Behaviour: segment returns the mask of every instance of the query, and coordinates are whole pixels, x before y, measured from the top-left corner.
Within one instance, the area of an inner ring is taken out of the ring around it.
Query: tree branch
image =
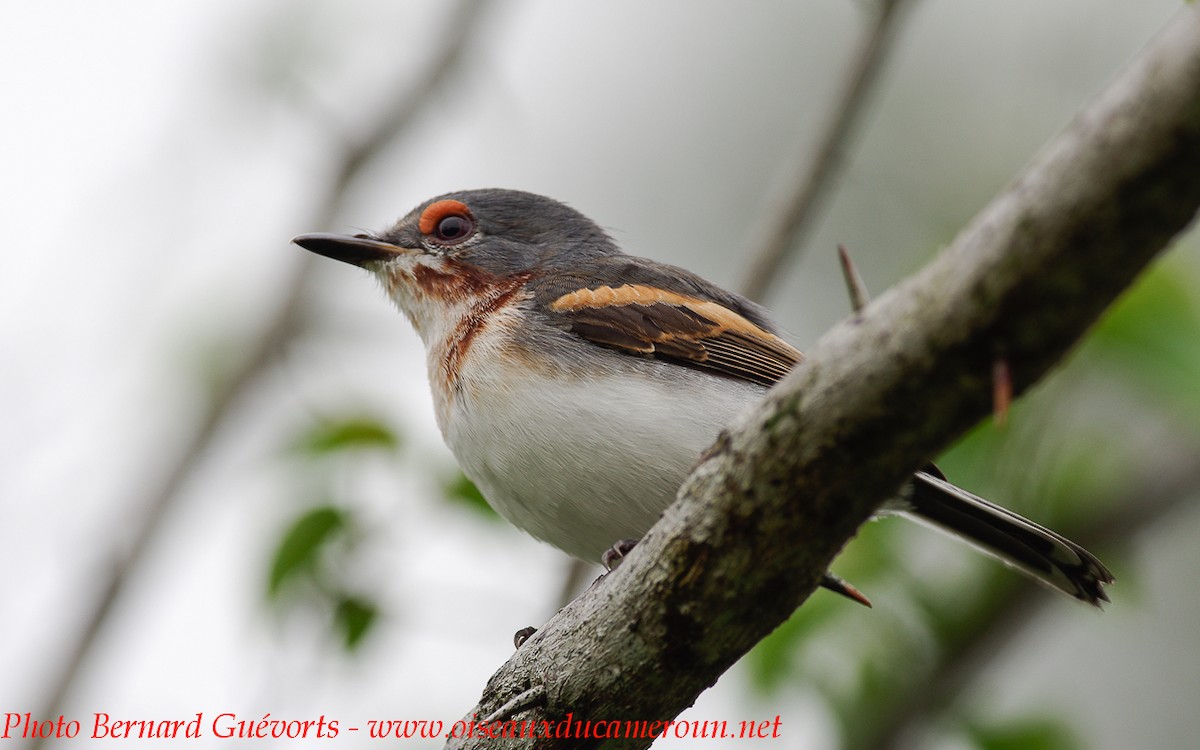
[[[808,359],[708,451],[662,518],[617,570],[553,618],[494,675],[472,715],[485,716],[539,684],[545,687],[546,704],[516,719],[653,721],[673,718],[806,599],[843,545],[906,478],[990,410],[990,369],[998,346],[1011,364],[1014,392],[1025,390],[1068,352],[1097,316],[1196,215],[1200,193],[1200,7],[1188,6],[1145,52],[928,266],[825,335]],[[571,738],[494,738],[451,739],[448,747],[590,748],[604,743]],[[611,744],[645,748],[648,738]]]

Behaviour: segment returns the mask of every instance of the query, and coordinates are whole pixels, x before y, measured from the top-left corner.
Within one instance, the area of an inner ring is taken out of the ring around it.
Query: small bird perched
[[[579,212],[553,199],[525,192],[492,189],[451,193],[424,203],[379,235],[305,234],[293,241],[312,252],[362,267],[374,274],[423,339],[438,425],[464,471],[499,514],[532,535],[584,560],[598,561],[620,541],[639,539],[658,519],[701,454],[727,426],[804,357],[780,337],[766,309],[680,268],[624,254],[603,230]],[[947,530],[1056,589],[1095,606],[1108,599],[1102,587],[1114,579],[1098,558],[1060,535],[952,485],[932,466],[918,473],[884,511],[907,513]],[[828,575],[824,585],[854,598],[861,596],[838,578]]]

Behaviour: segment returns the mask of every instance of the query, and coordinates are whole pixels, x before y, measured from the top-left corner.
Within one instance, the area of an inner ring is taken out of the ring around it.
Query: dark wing
[[[632,354],[657,357],[712,371],[768,386],[780,380],[803,356],[797,349],[728,305],[693,294],[670,290],[656,284],[631,282],[606,284],[594,279],[588,285],[545,298],[545,309],[570,331],[594,343]]]

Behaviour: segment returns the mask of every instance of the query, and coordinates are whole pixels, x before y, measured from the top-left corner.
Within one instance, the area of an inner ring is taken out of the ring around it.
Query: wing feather
[[[607,286],[580,289],[558,296],[548,306],[551,313],[563,317],[570,331],[594,343],[637,355],[657,357],[769,386],[781,379],[803,357],[800,352],[782,339],[726,306],[714,301],[642,284],[627,284],[615,287]]]

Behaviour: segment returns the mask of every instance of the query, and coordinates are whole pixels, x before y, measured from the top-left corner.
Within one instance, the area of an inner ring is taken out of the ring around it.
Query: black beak
[[[349,236],[326,233],[311,233],[295,237],[292,242],[314,253],[348,263],[360,266],[366,262],[386,260],[405,253],[406,249],[364,236]]]

